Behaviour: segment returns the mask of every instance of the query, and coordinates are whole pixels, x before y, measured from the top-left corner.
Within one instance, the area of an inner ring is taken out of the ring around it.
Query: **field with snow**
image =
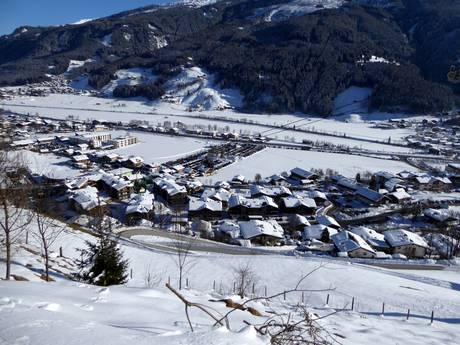
[[[55,270],[52,275],[56,282],[45,283],[38,277],[42,268],[42,260],[35,252],[39,251],[32,242],[24,248],[16,248],[14,255],[13,273],[27,278],[29,282],[0,281],[0,344],[103,344],[110,340],[110,344],[125,344],[130,341],[139,344],[269,344],[268,339],[258,336],[252,328],[244,325],[242,319],[258,324],[264,317],[256,318],[238,310],[231,319],[231,331],[221,328],[211,328],[212,323],[205,315],[194,310],[190,315],[196,332],[191,333],[187,325],[182,303],[162,285],[170,276],[172,285],[177,287],[177,270],[175,266],[175,255],[141,247],[129,242],[122,242],[122,249],[134,276],[126,285],[101,288],[67,280]],[[339,312],[318,322],[342,344],[369,344],[378,339],[380,344],[460,344],[457,336],[460,319],[460,288],[457,281],[451,273],[428,278],[423,272],[399,272],[327,259],[301,258],[278,255],[233,256],[220,254],[201,253],[192,255],[194,265],[187,273],[191,287],[183,292],[188,299],[212,306],[218,314],[228,311],[222,303],[213,303],[208,300],[232,296],[233,268],[249,262],[258,274],[256,293],[262,295],[266,285],[269,294],[293,287],[302,275],[323,264],[323,267],[314,273],[303,283],[302,288],[313,289],[331,289],[329,305],[325,305],[326,291],[306,293],[304,301],[313,313],[322,316],[338,311]],[[53,250],[63,247],[64,259],[54,256],[53,263],[62,272],[68,272],[71,261],[79,256],[75,248],[83,248],[85,239],[95,241],[90,235],[69,229],[53,246]],[[299,293],[288,296],[285,302],[282,297],[273,299],[269,306],[258,303],[252,304],[266,315],[271,310],[284,310],[301,301]],[[163,279],[157,288],[146,288],[144,279],[148,270]],[[432,309],[435,313],[435,322],[431,326],[429,319]],[[381,302],[385,302],[385,316],[380,316]],[[407,308],[411,308],[411,319],[405,321]],[[352,297],[355,297],[354,311],[349,310]],[[0,274],[4,274],[4,264],[0,261]],[[216,281],[217,291],[213,291],[213,281]]]
[[[136,155],[141,157],[148,163],[152,163],[159,164],[167,161],[176,159],[186,155],[196,153],[202,150],[207,146],[214,144],[205,140],[201,140],[192,138],[173,136],[161,135],[157,135],[149,133],[136,132],[114,131],[111,137],[123,136],[129,133],[130,134],[137,137],[139,141],[137,144],[112,150],[109,152],[115,152],[121,155],[126,156]]]
[[[231,179],[236,175],[240,174],[251,179],[258,173],[265,177],[280,173],[298,167],[308,170],[314,168],[323,170],[332,169],[345,176],[354,178],[357,173],[362,173],[366,171],[376,172],[382,170],[394,173],[400,172],[404,170],[416,171],[416,169],[403,162],[374,158],[322,152],[292,150],[288,150],[272,148],[267,148],[262,151],[255,154],[247,158],[242,159],[218,171],[215,175],[201,178],[204,181],[210,181],[214,182]]]
[[[385,142],[389,139],[393,142],[401,141],[402,138],[412,133],[411,129],[386,129],[374,128],[374,122],[369,120],[370,115],[343,115],[335,119],[326,119],[302,115],[284,114],[270,115],[238,113],[232,110],[214,111],[188,112],[180,105],[161,102],[148,102],[137,100],[120,100],[109,98],[101,98],[78,95],[66,95],[52,94],[46,97],[17,97],[11,100],[4,100],[0,103],[3,108],[25,114],[37,114],[48,117],[63,119],[70,115],[80,119],[102,119],[112,121],[146,120],[154,124],[165,121],[165,117],[170,121],[180,121],[186,124],[193,125],[216,126],[220,128],[228,127],[232,131],[253,134],[262,133],[266,136],[280,140],[294,140],[299,142],[305,139],[325,142],[388,152],[410,152],[410,148],[392,146],[355,140],[344,136],[376,140]],[[266,127],[260,126],[260,124],[283,125],[297,120],[296,128],[302,128],[319,132],[314,134],[310,134],[287,130],[281,132],[276,129],[270,130]],[[228,118],[241,120],[246,122],[234,123],[197,118],[201,115],[218,119]],[[340,137],[322,136],[321,131],[341,136]],[[376,114],[376,119],[384,115]]]

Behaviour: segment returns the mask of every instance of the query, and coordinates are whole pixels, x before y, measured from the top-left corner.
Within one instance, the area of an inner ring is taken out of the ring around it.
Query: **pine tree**
[[[117,285],[125,283],[128,276],[127,272],[128,260],[124,260],[121,252],[116,242],[110,239],[106,236],[102,236],[98,243],[85,242],[89,248],[80,250],[81,256],[81,260],[77,263],[81,271],[77,274],[77,278],[88,283],[102,286]]]

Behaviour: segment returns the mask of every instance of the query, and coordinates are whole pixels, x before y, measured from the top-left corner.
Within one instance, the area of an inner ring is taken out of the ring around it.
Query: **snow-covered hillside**
[[[51,274],[55,282],[46,283],[39,278],[43,264],[38,248],[30,235],[29,245],[15,246],[12,273],[27,278],[29,282],[0,281],[0,339],[2,344],[99,344],[108,343],[118,345],[134,342],[138,344],[268,344],[270,340],[259,336],[242,322],[261,323],[266,317],[255,317],[238,310],[231,319],[231,330],[211,327],[213,322],[204,314],[193,309],[191,317],[195,332],[189,331],[182,303],[163,286],[170,276],[172,285],[177,287],[177,272],[174,254],[145,247],[129,242],[122,242],[122,248],[133,275],[126,285],[103,288],[70,281],[63,276],[74,269],[73,260],[78,258],[77,248],[85,247],[85,240],[95,241],[90,235],[69,228],[53,246]],[[273,254],[269,255],[236,256],[202,252],[193,255],[194,265],[187,273],[190,288],[182,291],[189,300],[212,306],[217,313],[222,314],[229,310],[221,303],[213,303],[208,300],[232,297],[233,268],[249,262],[258,275],[255,293],[262,296],[266,286],[269,295],[293,287],[302,275],[322,265],[323,267],[311,275],[301,286],[307,289],[332,289],[328,292],[321,291],[304,294],[304,303],[319,317],[338,312],[318,322],[343,345],[368,344],[379,338],[379,344],[447,344],[451,345],[460,344],[457,338],[460,306],[458,283],[452,279],[455,271],[439,272],[435,275],[423,271],[399,272],[328,259],[298,258]],[[287,311],[302,300],[299,293],[273,299],[269,304],[255,303],[254,307],[268,315],[274,310]],[[161,279],[161,283],[155,288],[146,288],[145,278],[148,271]],[[434,309],[435,321],[430,327],[430,314]],[[381,303],[385,301],[385,317],[381,316]],[[351,297],[355,297],[354,311],[350,310]],[[406,322],[407,308],[411,308],[411,318]],[[57,255],[60,246],[63,250],[64,259]],[[4,275],[4,264],[0,261],[0,274]],[[330,294],[329,304],[325,305],[326,293]]]
[[[295,16],[299,16],[314,12],[322,9],[331,8],[337,8],[341,6],[344,2],[344,0],[292,0],[285,3],[257,9],[255,13],[255,17],[262,17],[266,21],[277,21],[284,20],[290,17]]]
[[[242,97],[238,91],[233,89],[221,89],[215,82],[215,77],[198,67],[192,67],[190,68],[184,68],[179,74],[168,81],[165,86],[166,93],[162,98],[166,101],[172,103],[179,104],[191,110],[220,110],[240,107],[242,103]]]
[[[152,71],[142,68],[133,68],[129,69],[118,70],[115,74],[117,79],[112,81],[101,89],[101,92],[108,96],[112,96],[113,91],[117,86],[124,85],[136,85],[148,83],[154,81],[156,77],[150,72]]]

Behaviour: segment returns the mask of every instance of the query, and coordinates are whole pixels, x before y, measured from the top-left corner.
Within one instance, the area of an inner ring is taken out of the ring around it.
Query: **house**
[[[251,240],[251,243],[257,243],[262,245],[266,245],[275,244],[282,240],[284,236],[284,231],[280,225],[276,221],[272,220],[265,221],[257,220],[250,220],[252,221],[242,222],[239,223],[241,236],[245,239]]]
[[[100,188],[106,191],[110,196],[119,200],[123,200],[130,197],[133,190],[133,184],[119,177],[112,175],[104,173],[101,178],[99,182]]]
[[[114,163],[119,160],[120,156],[118,154],[114,153],[110,153],[108,154],[104,154],[100,159],[102,163],[110,164]]]
[[[161,195],[167,202],[171,204],[182,205],[186,203],[188,198],[187,193],[186,187],[177,184],[174,180],[165,178],[163,179],[159,178],[154,181],[154,187],[155,191]]]
[[[384,232],[385,239],[390,246],[393,253],[396,254],[402,254],[409,258],[422,258],[425,256],[428,245],[423,238],[416,234],[405,230],[389,230]]]
[[[424,216],[428,218],[431,221],[437,223],[442,223],[456,220],[456,219],[452,212],[451,212],[447,209],[437,209],[429,208],[424,210]]]
[[[309,171],[296,167],[290,171],[290,178],[295,180],[299,182],[301,184],[307,184],[318,178],[318,175]]]
[[[377,205],[383,203],[385,200],[385,196],[381,194],[378,192],[366,187],[359,187],[355,190],[355,194],[356,198],[362,201],[367,204],[372,205]]]
[[[339,252],[347,253],[349,257],[358,258],[372,258],[376,257],[376,251],[370,247],[368,243],[364,239],[358,235],[345,230],[331,236],[331,239]]]
[[[233,215],[242,217],[246,217],[252,215],[263,215],[272,214],[278,212],[278,206],[273,199],[267,196],[259,197],[261,198],[250,199],[238,194],[232,194],[228,201],[228,211]]]
[[[283,186],[275,187],[268,188],[260,185],[251,185],[250,188],[250,193],[252,198],[255,198],[263,196],[268,196],[276,199],[289,196],[293,194],[292,193],[289,189],[289,188]]]
[[[210,220],[217,219],[221,218],[223,209],[222,202],[208,198],[203,199],[199,198],[191,197],[189,199],[188,214],[189,212],[189,219],[194,219],[196,218],[206,220]]]
[[[390,248],[389,244],[385,241],[385,237],[383,234],[379,233],[372,229],[362,226],[358,227],[355,227],[349,230],[354,234],[358,235],[362,238],[372,247],[378,251],[389,252]]]
[[[406,201],[411,200],[411,196],[402,188],[399,188],[395,191],[391,193],[387,193],[385,196],[391,201],[389,202],[398,203],[402,203]]]
[[[86,155],[76,155],[71,157],[74,165],[79,168],[86,168],[89,166],[90,162],[90,160],[88,156]]]
[[[282,211],[288,213],[292,213],[308,215],[312,215],[316,212],[317,206],[315,200],[310,198],[306,198],[299,196],[289,196],[281,198],[282,206]]]
[[[99,195],[98,189],[94,187],[89,186],[82,189],[79,189],[71,192],[71,194],[69,197],[69,202],[71,207],[78,212],[81,213],[97,212],[97,208],[105,207],[106,203]]]
[[[135,169],[141,168],[143,166],[144,162],[144,160],[140,157],[136,156],[132,156],[122,162],[122,165],[128,168]]]
[[[304,241],[309,240],[318,240],[324,243],[326,243],[330,242],[331,238],[331,236],[335,235],[338,231],[337,229],[320,224],[314,224],[316,225],[305,226],[303,231],[302,238]]]
[[[125,210],[125,222],[129,225],[134,225],[142,219],[151,220],[153,215],[154,207],[154,195],[147,191],[142,194],[137,194],[129,200],[128,204]]]
[[[122,167],[121,168],[115,169],[108,171],[108,173],[115,176],[124,178],[129,179],[132,175],[133,174],[133,170],[128,168]]]
[[[230,243],[234,241],[235,239],[239,238],[241,234],[240,231],[240,227],[238,223],[234,221],[228,220],[224,220],[218,224],[216,234],[216,239],[221,241],[224,242]]]
[[[311,225],[307,218],[301,215],[297,214],[293,214],[289,216],[288,220],[289,228],[293,231],[299,231],[299,232],[303,231],[306,226],[310,226]]]
[[[338,229],[341,227],[339,223],[332,217],[327,215],[319,215],[316,220],[317,220],[318,223],[323,225],[337,229]]]

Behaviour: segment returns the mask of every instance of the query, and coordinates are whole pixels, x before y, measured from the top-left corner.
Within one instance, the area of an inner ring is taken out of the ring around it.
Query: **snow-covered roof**
[[[126,214],[139,213],[146,213],[150,212],[153,208],[154,195],[147,191],[145,193],[141,194],[137,194],[132,198],[131,199],[128,204],[125,212]]]
[[[371,248],[367,242],[362,238],[359,235],[351,233],[347,231],[341,231],[336,234],[332,235],[331,238],[337,248],[341,252],[350,252],[358,249],[362,249],[370,252],[376,254],[375,250]]]
[[[319,215],[317,218],[317,222],[320,224],[327,226],[339,228],[341,227],[339,223],[332,217],[327,215]]]
[[[316,225],[305,226],[304,229],[303,235],[303,239],[310,240],[310,239],[321,240],[325,231],[329,232],[329,236],[331,236],[339,232],[335,229],[321,224],[314,224]]]
[[[99,205],[106,205],[99,197],[97,188],[88,186],[88,187],[74,191],[71,195],[70,198],[80,205],[81,209],[88,211]]]
[[[255,220],[244,222],[240,222],[240,228],[241,234],[244,239],[250,239],[259,236],[264,235],[273,237],[278,238],[283,238],[284,232],[281,226],[274,220],[265,221]]]
[[[156,181],[156,184],[169,195],[172,196],[181,193],[186,193],[186,188],[183,186],[178,185],[174,180],[170,179],[160,179]]]
[[[254,208],[252,209],[262,208],[266,206],[269,206],[274,208],[278,208],[278,206],[272,198],[267,196],[263,196],[258,198],[249,199],[239,194],[234,194],[229,197],[228,204],[229,208],[240,206],[247,208]]]
[[[207,209],[208,210],[218,212],[222,211],[222,202],[220,201],[208,198],[203,199],[199,198],[191,197],[189,201],[189,211],[198,211]]]
[[[88,156],[86,155],[75,155],[77,156],[73,156],[72,159],[76,162],[89,160]]]
[[[232,238],[236,238],[240,236],[240,226],[236,222],[229,220],[225,220],[221,223],[220,223],[218,227],[219,231],[227,234]]]
[[[354,234],[358,235],[364,239],[368,243],[373,247],[380,248],[388,248],[389,246],[387,242],[385,241],[385,237],[383,234],[379,233],[378,234],[375,230],[363,226],[357,227],[350,229],[350,231]]]
[[[315,200],[311,198],[307,198],[291,196],[286,197],[282,198],[284,204],[286,208],[295,208],[303,206],[307,208],[316,208],[317,206]]]
[[[397,247],[401,246],[414,245],[422,247],[427,248],[428,246],[424,239],[420,236],[415,233],[404,230],[389,230],[384,232],[384,236],[386,241],[388,242],[391,247]]]
[[[380,201],[383,197],[383,195],[382,195],[376,191],[373,190],[366,187],[360,187],[356,189],[356,194],[363,197],[368,200],[373,201],[371,202],[376,202]]]
[[[411,197],[404,189],[400,188],[398,188],[395,192],[388,194],[388,195],[392,196],[398,200],[403,200],[410,199]]]
[[[293,214],[290,219],[291,224],[295,226],[298,225],[310,226],[310,223],[305,216],[297,214]]]
[[[116,190],[120,190],[131,185],[131,183],[123,179],[116,176],[105,173],[103,174],[102,175],[101,180],[107,185]]]
[[[424,210],[424,215],[437,221],[442,222],[448,220],[455,219],[452,215],[448,209],[437,209],[429,208]]]
[[[296,167],[289,172],[291,172],[291,176],[294,175],[298,176],[303,179],[309,179],[316,176],[316,174],[312,172],[308,171],[298,167]]]
[[[266,187],[259,185],[252,185],[251,184],[250,189],[251,196],[254,196],[260,194],[272,197],[282,195],[290,195],[292,194],[290,190],[286,187],[282,186],[278,187]]]

